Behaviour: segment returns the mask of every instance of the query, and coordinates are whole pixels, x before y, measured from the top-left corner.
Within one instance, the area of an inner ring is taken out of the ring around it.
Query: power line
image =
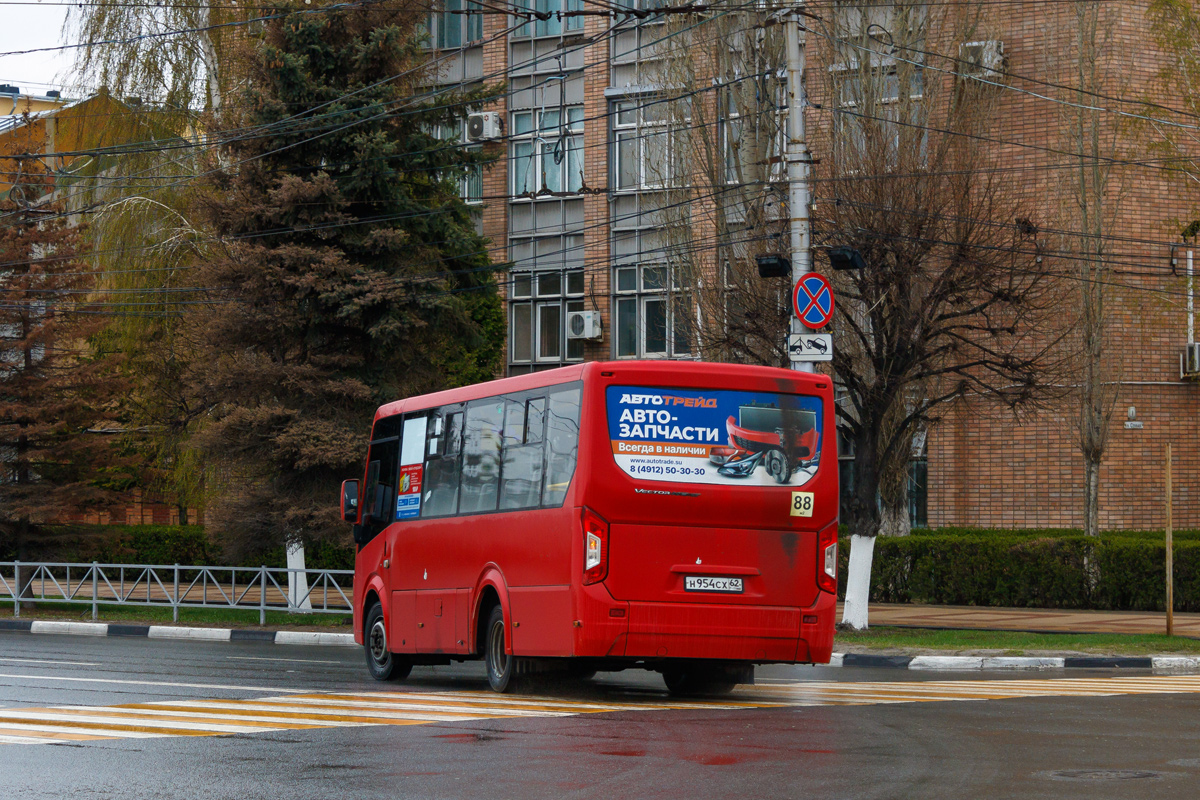
[[[503,69],[479,79],[485,81],[493,77],[508,73],[523,66],[535,66],[541,62],[560,58],[565,54],[575,50],[580,50],[616,35],[622,31],[620,22],[600,34],[585,38],[576,43],[573,43],[560,54],[549,54],[535,57],[520,65],[509,65]],[[342,126],[276,149],[257,154],[241,161],[192,176],[191,178],[202,177],[261,158],[314,141],[327,135],[341,131],[356,125],[387,118],[389,114],[385,112],[371,117],[353,121]],[[693,24],[679,30],[673,31],[648,44],[643,45],[641,49],[648,48],[660,42],[689,31],[712,19],[706,19]],[[448,86],[426,95],[420,95],[414,98],[404,98],[395,102],[412,104],[421,102],[437,94],[456,90],[455,86]],[[583,73],[586,69],[601,65],[608,66],[609,60],[606,56],[590,63],[575,71]],[[460,102],[419,109],[420,111],[443,110],[462,106],[464,102]],[[58,216],[68,216],[81,213],[94,213],[95,207],[87,209],[77,209],[70,212],[65,212]],[[173,188],[183,184],[186,180],[153,187],[159,189]],[[723,12],[713,19],[723,16],[746,6],[737,6]],[[282,121],[295,119],[302,115],[297,114]],[[519,90],[513,90],[503,96],[510,96]],[[1,220],[7,215],[0,215]],[[509,31],[516,26],[510,26]],[[338,102],[334,100],[329,103]]]
[[[328,6],[310,9],[299,9],[242,20],[238,20],[204,26],[143,34],[123,39],[106,40],[14,51],[0,52],[0,58],[8,56],[23,55],[109,45],[122,45],[146,40],[159,39],[191,33],[199,33],[231,27],[237,27],[286,17],[299,14],[305,15],[338,11],[380,3],[386,0],[355,0]]]

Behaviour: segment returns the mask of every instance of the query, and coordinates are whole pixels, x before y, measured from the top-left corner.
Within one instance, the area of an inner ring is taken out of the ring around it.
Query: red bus
[[[360,497],[358,480],[343,483],[342,515],[355,524],[354,628],[372,675],[380,680],[405,678],[414,666],[483,658],[492,689],[506,692],[525,673],[563,668],[579,674],[638,666],[659,671],[674,693],[721,692],[752,680],[755,663],[827,663],[831,655],[836,597],[838,485],[833,393],[827,376],[760,367],[688,362],[590,362],[393,402],[377,409]]]

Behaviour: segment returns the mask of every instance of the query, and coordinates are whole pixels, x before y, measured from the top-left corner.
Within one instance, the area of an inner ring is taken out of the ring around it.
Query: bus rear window
[[[614,459],[623,471],[637,479],[691,483],[742,485],[804,485],[817,471],[823,439],[822,403],[821,398],[781,393],[612,386],[607,389],[607,418]]]

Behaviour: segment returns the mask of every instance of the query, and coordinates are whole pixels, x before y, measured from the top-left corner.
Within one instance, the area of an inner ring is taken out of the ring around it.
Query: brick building
[[[492,259],[512,263],[504,285],[509,324],[506,375],[598,358],[695,358],[701,350],[678,317],[690,311],[655,208],[667,201],[659,176],[667,150],[663,117],[641,100],[662,91],[655,72],[669,36],[665,21],[643,0],[630,7],[638,13],[612,18],[577,0],[537,0],[531,20],[479,10],[464,0],[445,0],[445,13],[431,15],[429,26],[442,84],[503,82],[507,92],[485,110],[499,116],[503,128],[476,143],[498,159],[492,167],[464,182],[464,194],[478,206],[481,229],[493,244]],[[1088,103],[1100,110],[1112,179],[1106,196],[1108,256],[1114,266],[1110,296],[1111,385],[1116,388],[1109,446],[1102,473],[1101,527],[1152,528],[1163,525],[1162,456],[1166,442],[1174,444],[1175,525],[1200,528],[1200,449],[1195,445],[1200,386],[1181,376],[1180,360],[1187,337],[1186,290],[1177,221],[1197,215],[1177,181],[1133,154],[1146,151],[1149,133],[1134,129],[1134,118],[1111,113],[1158,93],[1157,73],[1169,63],[1156,48],[1145,2],[1106,4],[1099,49],[1102,84]],[[1075,404],[1066,385],[1062,396],[1018,417],[976,400],[959,401],[919,442],[914,457],[913,518],[930,526],[1079,527],[1082,520],[1083,464],[1075,441]],[[1064,231],[1062,209],[1071,191],[1062,181],[1070,151],[1063,146],[1071,75],[1078,64],[1073,3],[1013,2],[991,6],[974,36],[1005,55],[996,78],[1003,96],[988,135],[1005,179],[1028,202],[1042,229]],[[820,62],[816,47],[805,78],[813,105],[808,111],[817,179],[830,152],[838,100],[825,79],[837,65]],[[596,311],[602,324],[599,338],[568,339],[567,316],[574,311]],[[716,135],[728,137],[731,114],[718,116]],[[957,55],[965,42],[938,41],[942,51]],[[929,60],[929,80],[946,71]]]

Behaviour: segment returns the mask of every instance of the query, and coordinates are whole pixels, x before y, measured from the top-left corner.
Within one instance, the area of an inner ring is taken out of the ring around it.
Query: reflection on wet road
[[[1049,697],[1104,697],[1147,694],[1200,694],[1200,676],[1137,676],[1133,677],[1002,680],[963,680],[864,682],[805,681],[742,687],[728,697],[688,700],[669,699],[660,693],[610,687],[600,700],[582,700],[550,696],[498,695],[489,691],[363,692],[305,693],[238,699],[210,698],[97,705],[9,708],[0,710],[0,744],[54,743],[181,736],[212,736],[388,725],[413,725],[492,719],[565,717],[616,712],[659,711],[729,711],[763,708],[998,700]]]

